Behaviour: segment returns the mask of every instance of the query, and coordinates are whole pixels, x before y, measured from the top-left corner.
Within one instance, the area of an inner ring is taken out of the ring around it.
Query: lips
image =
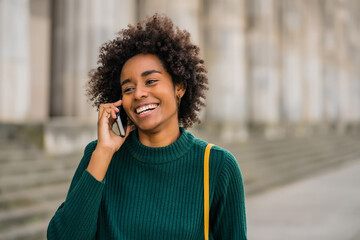
[[[135,111],[136,114],[141,115],[145,114],[155,109],[160,105],[158,104],[152,104],[154,103],[150,104],[142,105],[136,108]]]

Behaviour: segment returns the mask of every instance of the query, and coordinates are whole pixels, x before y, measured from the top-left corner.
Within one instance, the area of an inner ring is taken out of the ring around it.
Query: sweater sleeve
[[[245,199],[243,181],[239,166],[234,156],[230,153],[226,151],[225,153],[224,164],[215,187],[215,192],[210,214],[210,227],[215,239],[230,239],[247,240],[246,212],[245,211]]]
[[[98,213],[101,201],[103,188],[104,188],[104,181],[100,182],[93,177],[86,169],[96,145],[96,140],[87,145],[85,149],[84,154],[72,180],[65,202],[62,203],[51,220],[47,230],[47,237],[49,240],[72,239],[92,239],[96,236]]]

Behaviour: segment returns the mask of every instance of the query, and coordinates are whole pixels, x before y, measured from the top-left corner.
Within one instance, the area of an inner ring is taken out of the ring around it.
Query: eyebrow
[[[121,87],[122,86],[132,81],[130,79],[126,79],[121,83]]]
[[[157,73],[161,74],[161,72],[156,70],[149,70],[144,72],[140,75],[143,77],[149,75],[153,73]]]
[[[143,77],[147,76],[151,74],[156,73],[163,74],[159,71],[155,70],[146,70],[148,71],[144,71],[141,75]],[[126,79],[121,83],[121,87],[122,86],[132,81],[130,79]]]

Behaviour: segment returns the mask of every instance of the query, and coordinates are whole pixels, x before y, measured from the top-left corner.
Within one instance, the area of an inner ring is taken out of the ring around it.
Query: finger
[[[99,112],[98,119],[100,119],[104,112],[105,111],[106,111],[108,115],[110,113],[113,118],[116,118],[116,113],[119,111],[117,107],[121,105],[121,100],[117,100],[119,101],[112,103],[100,104],[99,108]],[[115,112],[115,115],[112,114],[111,110],[112,108]]]
[[[116,106],[112,105],[111,104],[110,109],[112,111],[114,111],[115,115],[116,118],[116,113],[120,112],[119,111],[119,110]]]
[[[109,122],[109,127],[111,130],[113,126],[116,120],[117,119],[112,117],[114,116],[110,115],[110,118],[108,118]]]
[[[105,108],[104,104],[100,104],[99,108],[98,119],[102,119],[101,118],[105,110]]]
[[[107,122],[109,118],[109,114],[110,114],[108,110],[107,109],[103,109],[101,115],[99,113],[99,120]]]
[[[105,110],[104,110],[101,115],[100,117],[99,115],[99,121],[102,120],[100,121],[105,121],[107,124],[108,119],[112,117],[109,117],[109,113]]]
[[[121,104],[122,106],[122,100],[119,100],[113,103],[112,104],[116,107],[120,106]]]
[[[116,119],[116,115],[118,111],[119,113],[119,110],[117,109],[118,108],[112,105],[108,105],[110,106],[106,109],[105,110],[107,114],[107,117],[112,119]]]
[[[111,115],[112,119],[116,119],[116,110],[115,109],[118,109],[117,108],[113,109],[111,109]]]
[[[98,117],[103,118],[113,118],[113,114],[112,113],[116,111],[109,105],[105,106],[103,106],[101,110],[101,115],[99,114],[100,116]],[[116,118],[116,113],[115,116]]]
[[[118,100],[118,101],[113,103],[109,103],[103,104],[103,107],[107,109],[108,108],[116,108],[122,105],[122,100]]]

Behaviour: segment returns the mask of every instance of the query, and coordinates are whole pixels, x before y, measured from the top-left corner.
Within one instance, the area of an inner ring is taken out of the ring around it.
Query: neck
[[[179,138],[181,133],[180,132],[179,126],[178,124],[174,125],[174,123],[172,126],[165,129],[158,130],[152,131],[144,131],[140,129],[138,129],[138,137],[140,142],[144,145],[150,147],[164,147],[169,145],[173,143]]]

